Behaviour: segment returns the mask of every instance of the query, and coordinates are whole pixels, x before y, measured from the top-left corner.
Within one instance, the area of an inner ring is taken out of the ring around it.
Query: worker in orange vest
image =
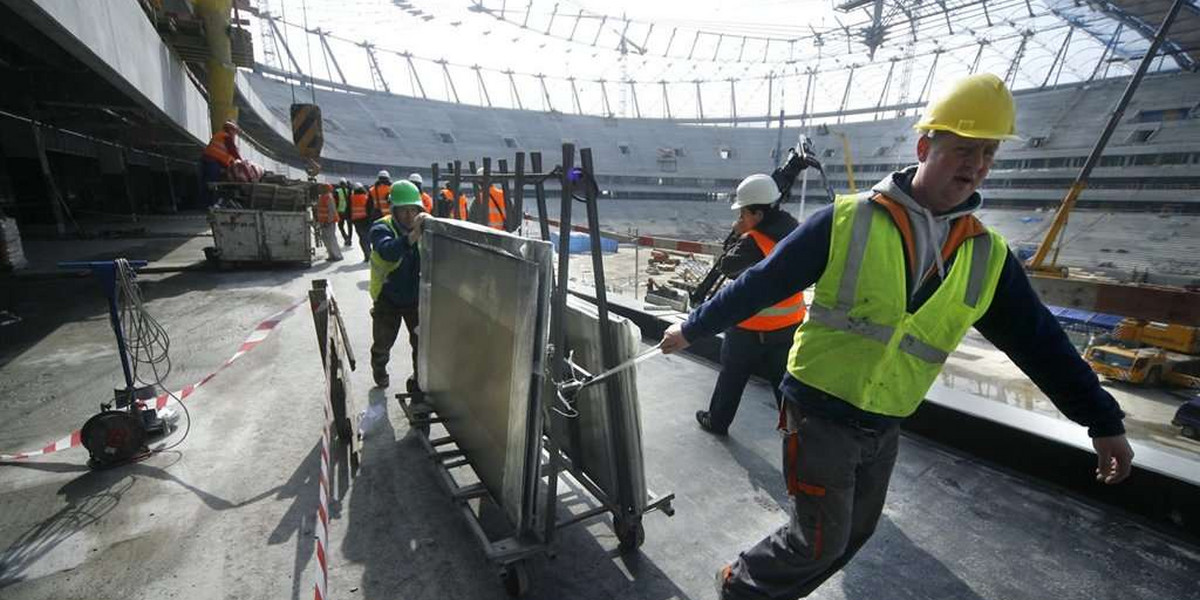
[[[492,184],[488,191],[488,219],[487,223],[488,227],[501,231],[505,231],[505,223],[507,211],[506,200],[503,192],[498,184]],[[483,169],[479,168],[476,174],[482,177],[483,173]],[[480,202],[480,195],[476,195],[476,201]]]
[[[431,196],[423,190],[423,177],[418,173],[411,173],[407,179],[416,186],[420,192],[420,199],[424,209],[427,214],[433,214],[433,205]]]
[[[701,428],[716,435],[725,435],[736,414],[745,387],[752,373],[765,365],[777,403],[783,402],[779,386],[786,371],[787,358],[796,330],[806,314],[802,293],[798,293],[725,330],[720,355],[721,369],[710,400],[709,410],[696,412],[696,418]],[[798,226],[796,219],[775,204],[781,195],[778,185],[770,175],[756,174],[744,179],[738,187],[732,209],[739,212],[733,227],[739,236],[720,258],[717,266],[723,275],[732,280],[770,255],[778,242]]]
[[[441,191],[441,195],[449,217],[453,219],[468,221],[468,200],[466,194],[460,194],[456,203],[450,184],[446,183]]]
[[[363,252],[363,262],[369,261],[371,249],[369,237],[369,231],[373,222],[370,216],[370,198],[366,187],[360,182],[356,182],[353,187],[349,203],[350,221],[358,237],[359,245]]]
[[[370,187],[368,194],[371,200],[371,205],[369,209],[372,221],[391,214],[390,197],[390,193],[392,186],[388,170],[381,170],[378,174],[376,183]]]
[[[333,185],[323,182],[320,186],[318,201],[314,209],[314,217],[318,225],[322,241],[326,248],[327,258],[330,262],[342,261],[343,257],[338,242],[338,234],[337,225],[340,221]]]
[[[201,183],[200,196],[204,205],[209,207],[213,202],[213,194],[209,184],[220,182],[224,177],[226,171],[233,162],[241,159],[236,143],[236,138],[241,129],[232,121],[226,121],[220,130],[213,134],[201,157]]]

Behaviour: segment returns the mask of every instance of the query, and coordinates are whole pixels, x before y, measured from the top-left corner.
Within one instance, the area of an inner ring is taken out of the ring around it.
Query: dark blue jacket
[[[1000,275],[997,290],[987,312],[973,325],[983,336],[1004,353],[1048,396],[1058,409],[1071,420],[1087,427],[1091,438],[1123,434],[1123,412],[1073,346],[1058,323],[1034,292],[1020,262],[1010,252]],[[684,337],[691,342],[712,335],[816,283],[823,273],[828,258],[832,227],[832,205],[818,210],[780,243],[770,257],[751,268],[694,311],[683,326]],[[847,402],[806,385],[787,374],[780,387],[785,397],[810,414],[881,429],[902,419],[862,411]],[[930,297],[940,283],[936,273],[913,297],[907,309],[914,312]]]
[[[397,306],[405,307],[417,304],[419,300],[420,258],[417,244],[408,243],[408,230],[393,218],[392,224],[400,235],[397,237],[389,226],[380,220],[375,222],[369,231],[372,248],[385,260],[394,261],[403,259],[399,267],[389,274],[382,288],[380,296]]]

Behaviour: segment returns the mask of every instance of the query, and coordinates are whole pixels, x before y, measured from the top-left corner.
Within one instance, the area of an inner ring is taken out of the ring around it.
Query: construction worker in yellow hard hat
[[[663,335],[662,351],[674,353],[815,285],[807,320],[797,330],[780,388],[785,401],[777,425],[783,435],[784,478],[791,500],[789,522],[719,570],[717,581],[721,598],[798,598],[808,595],[846,564],[871,535],[882,510],[897,451],[900,422],[915,411],[967,330],[974,327],[1022,369],[1068,418],[1086,427],[1097,455],[1096,480],[1112,485],[1129,475],[1133,453],[1124,435],[1123,412],[1081,357],[1031,287],[1020,262],[1009,251],[1004,239],[973,216],[983,201],[977,190],[987,175],[1001,141],[1016,137],[1014,98],[999,78],[985,73],[965,78],[928,106],[918,124],[917,165],[890,174],[866,193],[842,198],[811,216],[768,256]]]

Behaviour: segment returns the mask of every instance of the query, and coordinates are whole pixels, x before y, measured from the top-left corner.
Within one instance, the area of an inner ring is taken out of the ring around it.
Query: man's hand
[[[417,243],[421,237],[423,221],[429,216],[423,212],[414,216],[412,226],[407,236],[410,244]]]
[[[1098,460],[1096,472],[1096,481],[1108,484],[1116,484],[1127,478],[1131,471],[1132,461],[1134,454],[1124,434],[1114,436],[1093,438],[1093,446],[1096,452]]]
[[[688,347],[689,343],[682,332],[682,325],[677,323],[670,326],[664,333],[660,347],[664,354],[671,354],[675,352],[680,351]]]

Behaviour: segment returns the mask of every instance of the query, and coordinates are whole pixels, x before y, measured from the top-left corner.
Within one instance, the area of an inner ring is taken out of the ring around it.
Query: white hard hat
[[[739,210],[744,207],[754,205],[769,205],[775,202],[781,195],[775,181],[767,174],[754,174],[743,179],[736,189],[732,210]]]
[[[423,180],[422,176],[418,173],[411,173],[408,177],[408,181],[409,181],[419,186],[423,184]]]
[[[390,179],[390,175],[388,171],[386,170],[380,170],[377,176],[379,178],[385,178]]]
[[[484,171],[483,167],[479,167],[476,171],[476,176],[480,176],[484,175]]]

